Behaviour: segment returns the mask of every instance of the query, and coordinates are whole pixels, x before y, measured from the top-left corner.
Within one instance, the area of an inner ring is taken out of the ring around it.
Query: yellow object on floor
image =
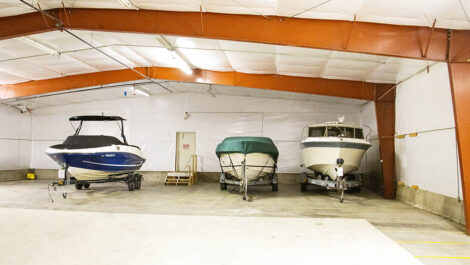
[[[35,174],[33,173],[27,173],[27,179],[32,180],[36,179]]]

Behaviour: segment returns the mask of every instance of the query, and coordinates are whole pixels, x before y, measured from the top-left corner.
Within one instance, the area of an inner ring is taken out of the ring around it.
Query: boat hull
[[[331,179],[336,180],[337,176],[335,169],[337,165],[336,162],[338,158],[342,158],[344,160],[343,169],[343,174],[347,174],[358,169],[362,158],[365,153],[370,146],[369,142],[362,140],[346,141],[339,139],[329,140],[321,139],[309,139],[303,141],[301,145],[301,151],[302,161],[305,167],[317,173],[329,176]]]
[[[62,167],[67,167],[70,174],[78,180],[92,180],[119,177],[123,177],[119,175],[130,173],[140,169],[145,160],[140,149],[136,147],[123,145],[121,146],[114,145],[108,147],[92,148],[74,149],[70,150],[66,149],[58,149],[50,148],[45,152]]]
[[[258,179],[267,177],[275,172],[275,161],[269,154],[259,153],[241,154],[243,153],[232,153],[228,154],[222,154],[220,157],[220,164],[223,172],[227,174],[232,178],[237,180],[241,180],[242,176],[242,167],[241,165],[243,160],[246,159],[246,163],[245,176],[249,182],[258,180]]]

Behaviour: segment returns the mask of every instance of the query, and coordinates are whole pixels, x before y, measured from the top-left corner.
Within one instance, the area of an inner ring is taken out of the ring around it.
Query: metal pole
[[[244,193],[243,200],[247,200],[248,198],[248,183],[245,172],[246,170],[246,160],[245,158],[242,162],[242,173],[241,171],[242,176],[242,180],[244,188]]]

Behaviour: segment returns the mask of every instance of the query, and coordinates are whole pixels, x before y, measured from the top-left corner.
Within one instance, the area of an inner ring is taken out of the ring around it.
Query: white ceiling
[[[135,8],[146,9],[178,11],[199,11],[201,6],[207,12],[272,16],[280,16],[316,19],[345,20],[352,21],[356,13],[358,21],[403,25],[431,26],[434,20],[437,20],[436,26],[441,28],[464,29],[470,29],[470,22],[465,12],[470,15],[470,0],[334,0],[211,0],[131,0]],[[123,9],[127,8],[118,0],[63,0],[66,7],[85,8],[108,8]],[[0,5],[0,16],[9,16],[31,12],[33,10],[17,0],[1,0]],[[62,8],[61,0],[29,0],[34,6],[39,2],[43,9]]]
[[[258,74],[278,74],[283,75],[364,81],[378,83],[396,83],[426,68],[431,62],[426,61],[344,52],[232,41],[166,36],[166,38],[188,62],[197,68],[218,71],[233,71]],[[126,68],[64,32],[53,31],[29,36],[27,37],[60,53],[60,56],[49,54],[18,38],[9,39],[0,41],[0,84],[12,84],[34,80],[39,80],[86,73],[120,69]],[[74,31],[79,36],[130,67],[149,66],[178,67],[179,61],[172,57],[171,53],[158,42],[155,35],[147,34],[115,33],[108,32]]]
[[[170,93],[157,85],[146,81],[141,81],[137,82],[129,82],[116,84],[112,87],[96,88],[86,88],[62,93],[55,95],[45,95],[38,97],[32,97],[25,99],[12,99],[0,101],[2,103],[13,105],[22,105],[32,109],[61,105],[65,105],[77,103],[82,103],[91,101],[108,100],[123,98],[144,97],[144,96],[134,92],[134,84],[137,89],[145,91],[152,96],[168,95]],[[177,94],[191,93],[192,94],[204,94],[208,96],[216,96],[224,95],[250,97],[295,100],[321,102],[325,102],[341,104],[356,105],[365,104],[366,100],[351,99],[289,92],[241,87],[227,86],[198,83],[177,82],[160,80],[156,80],[162,85],[170,89]]]

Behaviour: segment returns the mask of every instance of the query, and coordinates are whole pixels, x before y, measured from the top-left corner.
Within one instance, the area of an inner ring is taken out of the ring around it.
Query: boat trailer
[[[259,186],[263,185],[268,186],[268,185],[272,186],[272,191],[278,191],[278,177],[276,173],[275,174],[276,165],[273,166],[274,170],[272,174],[271,174],[266,178],[260,178],[255,181],[249,181],[245,175],[246,166],[246,160],[244,160],[240,166],[242,167],[241,174],[241,180],[235,180],[227,178],[227,174],[222,171],[220,177],[220,190],[227,190],[227,185],[232,185],[240,187],[240,192],[244,194],[243,196],[243,200],[248,200],[248,186]],[[254,168],[258,166],[253,166],[247,165]],[[268,166],[263,166],[260,171],[264,168]],[[230,167],[234,167],[233,165]]]
[[[54,202],[54,197],[58,198],[60,193],[65,200],[68,195],[68,187],[74,185],[76,190],[80,190],[83,188],[89,188],[91,184],[103,183],[118,182],[122,181],[126,183],[129,191],[140,190],[143,177],[141,174],[131,173],[122,174],[121,173],[122,177],[115,177],[121,175],[111,175],[110,178],[105,179],[89,180],[76,180],[75,178],[67,176],[66,171],[62,173],[62,179],[61,176],[60,169],[59,175],[60,181],[55,181],[49,184],[48,187],[49,196],[52,202]]]
[[[340,194],[340,203],[343,203],[344,199],[344,192],[347,191],[356,192],[360,192],[362,184],[361,174],[347,174],[343,176],[343,170],[342,166],[344,163],[343,159],[339,158],[336,165],[335,170],[337,174],[336,180],[332,180],[330,177],[319,173],[311,172],[302,172],[301,176],[303,180],[301,184],[301,191],[303,192],[307,191],[308,185],[312,185],[324,187],[328,190],[332,190],[336,189]]]
[[[360,192],[361,186],[362,186],[361,175],[359,174],[349,174],[343,177],[339,177],[335,180],[331,180],[328,176],[324,176],[320,174],[316,174],[304,172],[301,173],[303,181],[301,184],[301,191],[303,192],[307,191],[308,185],[312,185],[324,187],[328,190],[336,190],[340,193],[340,197],[339,201],[342,203],[344,200],[344,192],[347,191],[356,192]]]

